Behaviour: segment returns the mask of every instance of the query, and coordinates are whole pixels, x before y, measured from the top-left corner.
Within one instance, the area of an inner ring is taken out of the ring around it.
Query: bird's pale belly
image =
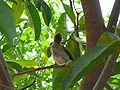
[[[54,59],[58,65],[64,65],[70,62],[71,61],[67,54],[62,51],[58,50],[54,50],[53,48],[53,53]]]
[[[56,55],[54,58],[57,64],[60,65],[65,65],[66,63],[67,62],[63,59],[65,58],[60,57],[56,57]]]

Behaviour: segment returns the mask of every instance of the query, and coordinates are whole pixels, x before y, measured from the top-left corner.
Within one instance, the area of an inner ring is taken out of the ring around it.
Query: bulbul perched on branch
[[[73,58],[71,54],[65,47],[61,45],[62,37],[60,33],[57,33],[54,37],[54,42],[52,44],[51,48],[53,57],[55,61],[58,65],[65,65],[71,62],[72,60],[73,62]]]

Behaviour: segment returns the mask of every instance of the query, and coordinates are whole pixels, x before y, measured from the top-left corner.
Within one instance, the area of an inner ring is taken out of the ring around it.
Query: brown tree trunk
[[[0,90],[16,90],[13,85],[13,83],[11,77],[11,76],[8,69],[2,54],[2,52],[0,49]]]
[[[100,0],[81,0],[82,5],[84,14],[85,15],[86,29],[87,29],[86,32],[87,49],[88,50],[94,46],[96,45],[97,41],[100,36],[106,29],[104,25],[104,21],[102,15],[100,6],[99,1]],[[94,68],[89,72],[87,74],[83,79],[83,80],[80,86],[80,90],[92,90],[92,89],[94,86],[103,68],[103,65],[105,64],[100,64],[102,65],[99,65]]]

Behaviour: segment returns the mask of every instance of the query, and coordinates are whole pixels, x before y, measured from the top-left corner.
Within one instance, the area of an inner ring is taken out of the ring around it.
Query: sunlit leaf
[[[1,32],[5,35],[7,35],[5,36],[9,39],[7,40],[12,43],[14,36],[15,38],[15,33],[16,33],[14,21],[12,15],[12,11],[8,5],[3,1],[0,1],[0,13],[1,11],[0,16],[0,32]]]
[[[22,66],[29,67],[37,68],[38,67],[38,63],[34,62],[36,61],[28,60],[8,60],[11,62],[15,62]]]
[[[44,52],[41,53],[42,61],[45,65],[48,60],[47,53],[47,49],[44,49]]]
[[[65,10],[65,12],[69,17],[74,24],[76,20],[76,19],[75,15],[71,7],[70,6],[63,3],[63,6]]]
[[[66,14],[64,13],[62,13],[58,20],[58,23],[59,27],[64,28],[62,29],[66,28]]]
[[[16,0],[17,4],[13,3],[15,4],[12,4],[12,7],[14,19],[16,23],[19,21],[20,17],[22,14],[24,9],[24,5],[23,0]]]
[[[20,80],[28,77],[28,74],[24,74],[20,75],[13,77],[14,82],[20,81]]]

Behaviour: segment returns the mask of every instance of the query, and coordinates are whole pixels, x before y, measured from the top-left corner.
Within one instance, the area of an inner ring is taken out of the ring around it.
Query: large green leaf
[[[97,43],[97,45],[104,45],[102,44],[107,45],[108,45],[112,43],[113,41],[117,39],[118,40],[120,40],[120,38],[114,34],[113,34],[109,32],[104,32],[99,39]]]
[[[67,90],[70,86],[72,83],[72,85],[79,80],[80,80],[80,77],[81,79],[83,75],[84,75],[91,69],[96,65],[101,63],[102,62],[103,62],[105,57],[111,54],[120,52],[120,47],[119,49],[120,45],[120,41],[118,40],[115,41],[109,45],[99,45],[94,47],[85,53],[85,55],[80,57],[72,66],[69,71],[66,75],[63,80],[63,90]]]
[[[40,11],[42,11],[42,15],[45,23],[48,27],[49,26],[51,19],[51,11],[50,7],[46,4],[47,3],[42,0],[33,0],[35,5],[38,9]]]
[[[49,25],[51,18],[51,11],[48,5],[43,1],[42,6],[42,10],[41,8],[42,12],[43,18],[46,25],[49,26]]]
[[[61,34],[63,38],[63,42],[67,40],[67,33],[65,32],[66,28],[66,14],[64,13],[62,13],[59,18],[58,21],[58,27],[56,28],[56,32],[62,33]]]
[[[67,71],[67,69],[65,68],[55,68],[53,71],[53,90],[62,90],[62,82],[63,78]]]
[[[22,65],[21,67],[18,63],[10,61],[6,61],[8,66],[10,69],[14,69],[20,72],[22,69]]]
[[[70,6],[63,3],[63,6],[65,10],[65,12],[69,17],[74,24],[76,20],[76,19],[75,15],[71,7]]]
[[[24,8],[24,4],[22,0],[16,0],[17,4],[13,3],[15,4],[12,4],[12,7],[14,19],[16,23],[19,21],[21,15],[22,15]]]
[[[79,20],[78,22],[80,31],[85,32],[86,28],[85,27],[85,19],[84,14]]]
[[[66,28],[66,14],[64,13],[62,13],[59,18],[58,21],[58,26],[62,28],[62,29]]]
[[[29,22],[31,26],[35,33],[35,40],[38,40],[40,36],[41,32],[41,22],[38,11],[37,10],[33,4],[29,2],[27,3],[26,4],[26,13],[29,19]]]
[[[0,2],[0,32],[1,32],[5,35],[7,35],[5,36],[9,39],[7,40],[12,43],[13,39],[15,36],[15,31],[16,33],[14,21],[12,15],[12,11],[8,5],[2,0]]]
[[[28,60],[8,60],[11,62],[15,62],[22,66],[29,67],[37,68],[38,67],[38,63],[34,62],[36,61]]]
[[[80,56],[80,51],[78,49],[78,44],[79,44],[75,39],[72,33],[71,37],[67,42],[66,48],[70,51],[73,56],[75,60],[79,58],[78,57]]]

